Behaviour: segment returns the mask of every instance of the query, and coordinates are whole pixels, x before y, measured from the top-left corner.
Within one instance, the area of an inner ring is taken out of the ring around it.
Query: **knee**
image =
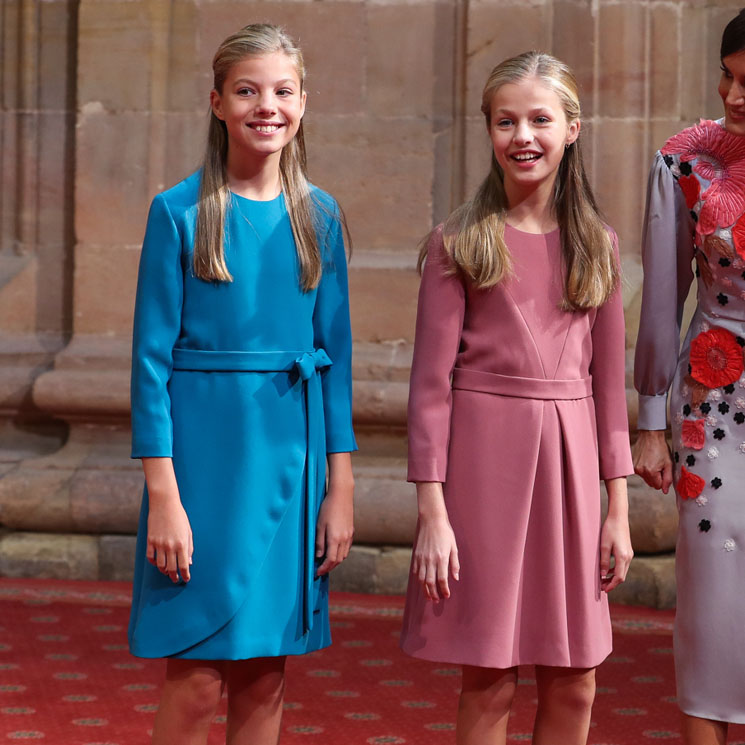
[[[284,695],[285,682],[284,665],[270,659],[269,664],[262,664],[263,660],[256,660],[237,665],[232,670],[228,680],[228,689],[231,700],[238,698],[249,701],[253,707],[271,708],[281,703]]]
[[[594,672],[579,676],[573,676],[567,679],[554,681],[543,697],[545,705],[570,713],[578,715],[589,714],[595,698],[596,686]]]
[[[461,697],[461,704],[476,708],[485,714],[502,715],[510,710],[515,696],[517,683],[515,675],[501,670],[494,670],[483,668],[479,668],[469,671],[464,669]]]
[[[196,723],[212,719],[219,704],[222,693],[222,679],[203,676],[191,676],[180,681],[173,695],[174,702],[180,711],[182,717]]]

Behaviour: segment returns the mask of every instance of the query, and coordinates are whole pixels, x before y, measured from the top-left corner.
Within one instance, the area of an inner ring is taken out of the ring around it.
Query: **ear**
[[[224,121],[224,115],[222,111],[222,104],[221,97],[217,90],[212,89],[210,93],[210,104],[212,111],[217,118]]]
[[[578,119],[576,119],[568,125],[567,131],[566,144],[569,145],[575,142],[579,135],[581,127],[581,121]]]
[[[307,92],[303,89],[301,96],[301,112],[300,116],[301,120],[304,115],[306,106],[307,96]]]

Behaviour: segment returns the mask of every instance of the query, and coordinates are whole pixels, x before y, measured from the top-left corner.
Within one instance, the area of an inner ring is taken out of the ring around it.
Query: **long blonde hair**
[[[614,256],[610,238],[601,218],[584,169],[579,138],[567,148],[559,166],[554,189],[554,215],[559,225],[565,274],[565,287],[562,307],[568,311],[601,306],[617,286],[619,272]],[[453,271],[461,271],[480,288],[493,287],[512,273],[511,256],[504,240],[504,228],[508,202],[504,186],[504,174],[492,151],[490,171],[473,198],[454,211],[445,222],[443,236],[446,251],[453,261]],[[505,84],[534,77],[558,95],[568,123],[580,119],[580,107],[576,80],[568,66],[548,54],[530,51],[504,61],[493,69],[483,89],[481,111],[485,115],[487,127],[491,128],[491,102],[496,91]],[[421,270],[426,254],[426,246],[420,254],[419,265]]]
[[[225,260],[224,241],[225,220],[231,201],[226,168],[228,145],[226,124],[210,111],[207,142],[202,169],[197,217],[193,264],[196,277],[210,281],[233,281]],[[283,149],[280,158],[280,183],[285,199],[295,241],[300,267],[300,283],[305,291],[318,286],[322,269],[321,253],[315,227],[319,206],[312,197],[306,174],[306,157],[302,119],[297,134]],[[302,90],[304,85],[305,69],[301,50],[283,29],[271,24],[250,24],[224,40],[213,58],[213,88],[221,94],[229,69],[247,56],[259,56],[279,52],[288,56],[295,66]]]

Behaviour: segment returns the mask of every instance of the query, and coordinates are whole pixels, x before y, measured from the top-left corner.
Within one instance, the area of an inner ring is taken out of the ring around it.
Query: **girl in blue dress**
[[[133,457],[142,459],[146,482],[139,528],[129,640],[133,655],[168,658],[165,682],[153,732],[153,743],[206,743],[209,726],[225,687],[228,692],[227,743],[261,745],[278,742],[286,655],[306,653],[329,645],[328,573],[348,555],[352,537],[352,478],[350,452],[357,449],[351,423],[351,348],[345,252],[340,211],[333,198],[307,182],[302,124],[305,101],[303,59],[293,41],[275,25],[251,24],[224,41],[215,55],[208,143],[202,169],[153,199],[141,256],[134,323],[132,385]]]

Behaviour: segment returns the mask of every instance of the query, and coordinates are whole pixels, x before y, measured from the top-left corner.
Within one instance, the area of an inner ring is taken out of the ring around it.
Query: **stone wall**
[[[335,194],[345,209],[355,241],[350,271],[355,353],[355,419],[362,447],[355,463],[358,483],[357,536],[361,546],[340,577],[347,586],[389,590],[402,587],[415,515],[413,490],[402,481],[405,451],[405,406],[418,281],[414,268],[419,239],[472,191],[488,169],[488,142],[479,108],[480,90],[491,67],[504,57],[533,47],[550,51],[573,65],[581,83],[584,114],[582,135],[592,182],[607,218],[621,236],[630,364],[638,319],[640,272],[638,243],[647,168],[654,151],[666,137],[701,116],[717,117],[718,42],[724,23],[740,9],[738,3],[697,0],[284,0],[248,2],[205,0],[4,0],[0,10],[2,69],[0,251],[0,574],[127,577],[141,485],[139,465],[128,461],[128,357],[136,268],[148,205],[153,195],[189,174],[199,162],[205,128],[211,57],[219,41],[242,24],[263,19],[284,24],[302,42],[309,70],[306,123],[312,181]],[[633,481],[636,547],[649,554],[672,551],[675,524],[671,502],[653,501],[659,518],[649,523],[649,494]]]

